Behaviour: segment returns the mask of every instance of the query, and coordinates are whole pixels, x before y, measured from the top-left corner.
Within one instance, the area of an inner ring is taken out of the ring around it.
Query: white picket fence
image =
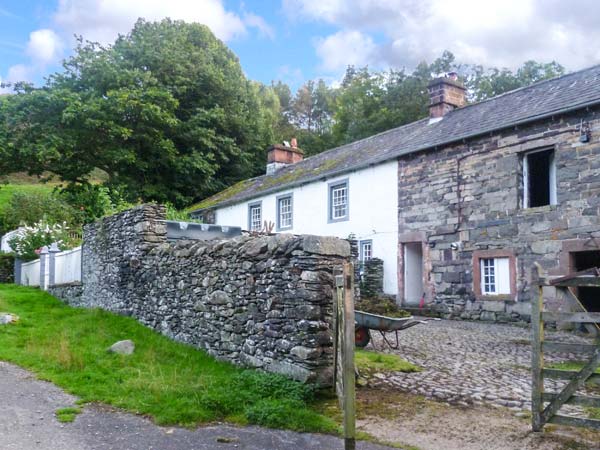
[[[77,247],[77,248],[55,254],[55,271],[54,280],[57,285],[81,281],[81,247]]]
[[[21,280],[20,284],[27,286],[40,286],[40,259],[38,259],[33,261],[21,264]]]
[[[21,264],[20,273],[20,284],[28,286],[39,286],[45,289],[50,283],[52,279],[51,272],[53,266],[54,285],[59,285],[81,281],[81,246],[74,249],[61,252],[50,252],[42,254],[41,258],[33,261]],[[44,267],[44,278],[42,279],[40,271],[42,266]],[[42,257],[45,261],[42,265]],[[50,262],[53,258],[55,263]]]

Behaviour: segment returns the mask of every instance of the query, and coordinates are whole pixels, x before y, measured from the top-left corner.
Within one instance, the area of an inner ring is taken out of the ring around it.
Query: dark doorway
[[[593,251],[571,252],[574,271],[580,271],[595,267],[600,267],[600,251],[597,250]],[[581,302],[588,311],[593,312],[600,312],[600,287],[579,287],[576,293]]]

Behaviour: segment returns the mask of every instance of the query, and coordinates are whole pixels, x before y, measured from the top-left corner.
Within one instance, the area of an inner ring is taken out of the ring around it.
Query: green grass
[[[396,355],[375,352],[363,350],[356,350],[355,355],[355,361],[358,368],[359,372],[375,373],[376,372],[417,372],[422,370],[421,368],[403,359]]]
[[[55,413],[58,421],[62,423],[68,423],[73,422],[78,414],[81,413],[81,409],[73,407],[69,407],[65,408],[58,409]]]
[[[586,363],[581,361],[567,361],[569,362],[552,363],[547,366],[548,368],[552,368],[561,370],[578,371],[582,369]],[[600,374],[600,367],[594,372]]]
[[[10,199],[15,192],[33,193],[34,192],[49,192],[54,189],[54,185],[46,184],[0,184],[0,211],[7,205]]]
[[[137,323],[134,319],[120,316],[100,310],[79,309],[66,306],[48,294],[35,289],[0,284],[0,310],[16,314],[20,317],[19,323],[0,327],[0,358],[31,370],[41,378],[52,382],[80,398],[84,402],[99,402],[152,417],[156,423],[189,426],[220,420],[241,424],[251,423],[276,428],[286,428],[300,431],[335,432],[339,429],[335,421],[317,412],[317,394],[313,388],[287,379],[278,375],[240,369],[230,364],[216,361],[204,352],[172,341]],[[129,338],[137,344],[134,354],[129,356],[108,353],[106,349],[115,342]]]

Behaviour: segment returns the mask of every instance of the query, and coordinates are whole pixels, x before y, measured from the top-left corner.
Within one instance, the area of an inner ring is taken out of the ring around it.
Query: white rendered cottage
[[[396,273],[397,269],[398,230],[397,205],[398,166],[396,161],[389,161],[330,176],[323,174],[323,165],[315,162],[324,158],[320,155],[303,160],[303,153],[292,140],[291,146],[275,145],[269,149],[268,156],[267,175],[240,183],[200,204],[198,209],[192,215],[204,217],[205,221],[221,225],[238,226],[251,231],[262,230],[265,221],[273,223],[275,232],[302,234],[311,234],[344,238],[351,236],[358,240],[361,260],[377,257],[384,261],[384,292],[395,295],[397,291]],[[241,190],[256,180],[264,180],[265,184],[274,183],[271,187],[255,194],[245,197],[243,201],[225,199],[229,193]],[[327,159],[323,164],[327,167]]]

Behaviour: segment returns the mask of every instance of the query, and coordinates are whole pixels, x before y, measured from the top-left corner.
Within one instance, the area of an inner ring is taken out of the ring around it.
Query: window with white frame
[[[372,240],[366,240],[360,242],[360,261],[362,262],[370,260],[373,256],[373,252],[372,251],[373,249]]]
[[[277,226],[278,230],[291,229],[293,225],[293,204],[291,195],[285,195],[277,198]]]
[[[523,155],[523,208],[530,208],[557,204],[556,179],[555,153],[553,149],[545,149],[528,152]]]
[[[329,221],[333,222],[337,221],[348,220],[348,180],[344,181],[330,184],[329,189]]]
[[[510,266],[508,257],[499,257],[495,258],[480,258],[481,291],[482,295],[505,295],[510,294]]]
[[[262,228],[262,207],[261,203],[255,203],[249,205],[248,213],[249,217],[249,231],[260,231]]]

